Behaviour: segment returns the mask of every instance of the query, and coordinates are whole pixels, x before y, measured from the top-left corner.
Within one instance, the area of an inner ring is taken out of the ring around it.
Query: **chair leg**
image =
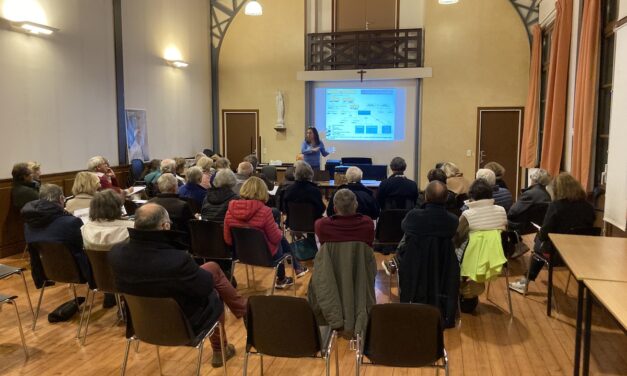
[[[292,273],[294,286],[293,284],[293,293],[295,297],[296,295],[297,290],[296,283],[296,273],[294,265],[295,264],[294,260],[295,259],[291,256],[288,257],[291,259]],[[286,268],[285,264],[287,259],[286,257],[283,262],[284,266],[284,270]]]
[[[89,310],[88,310],[86,319],[85,324],[84,335],[83,333],[82,343],[83,347],[85,345],[86,337],[87,337],[88,329],[89,324],[92,310],[94,304],[94,300],[97,290],[93,290],[91,294],[91,299],[89,305]],[[85,311],[86,307],[84,307]],[[87,303],[88,302],[84,303],[87,304]]]
[[[230,278],[229,282],[232,284],[234,278],[235,266],[236,262],[233,260],[232,259],[231,265],[231,269]]]
[[[263,354],[259,354],[260,356],[260,372],[261,376],[265,375],[264,374],[263,358]]]
[[[514,313],[513,312],[513,307],[512,303],[511,294],[509,287],[509,265],[508,265],[505,271],[505,283],[506,283],[505,287],[507,294],[508,303],[510,315],[510,318],[513,318]]]
[[[33,318],[34,320],[34,313],[32,303],[31,301],[29,292],[25,277],[22,270],[19,273],[22,279],[24,285],[26,296],[27,301]]]
[[[139,353],[140,341],[138,340],[136,340],[135,352],[138,353]]]
[[[529,262],[528,269],[526,274],[526,278],[527,284],[526,282],[524,293],[523,291],[523,295],[525,298],[528,292],[528,289],[530,281],[529,279],[530,275],[530,271],[531,263],[533,259],[533,252]]]
[[[158,362],[159,374],[161,375],[163,374],[162,369],[161,359],[160,357],[159,346],[156,346],[157,358]]]
[[[45,280],[44,284],[41,289],[40,294],[38,301],[38,304],[36,309],[35,314],[33,321],[32,330],[34,331],[36,326],[37,320],[39,315],[41,303],[42,301],[43,295],[45,288]]]
[[[245,376],[247,375],[247,371],[249,358],[250,353],[247,350],[245,353],[243,369],[243,375]]]
[[[204,340],[202,340],[197,347],[198,351],[197,370],[196,375],[199,376],[200,374],[201,367],[202,361],[203,352],[204,344]]]
[[[257,290],[256,287],[255,273],[255,269],[254,266],[251,266],[252,272],[252,286],[255,291]]]
[[[125,348],[125,352],[122,365],[121,368],[121,376],[124,376],[125,374],[128,358],[130,346],[131,344],[132,338],[127,338],[127,340]]]
[[[270,296],[272,296],[273,295],[275,290],[276,282],[278,271],[278,265],[274,267],[274,270],[272,284]]]
[[[245,265],[246,278],[247,282],[247,287],[250,288],[251,286],[250,282],[248,269],[248,265]]]
[[[88,288],[90,287],[87,287],[86,295],[81,314],[81,318],[80,320],[76,338],[80,340],[80,333],[81,333],[84,320],[85,314],[87,310],[87,307],[89,304],[90,291],[94,296],[96,294]],[[78,300],[76,296],[75,288],[73,288],[76,302],[78,306]]]
[[[22,325],[19,313],[16,302],[12,300],[7,301],[14,306],[18,323],[18,327],[20,334],[22,344],[24,353],[26,358],[30,357],[29,356],[23,332]]]
[[[28,245],[25,245],[22,256],[22,259],[26,259],[26,257],[28,253]]]
[[[219,321],[218,326],[218,327],[220,335],[220,343],[222,359],[224,376],[227,376],[226,352],[225,341],[226,343],[226,338],[224,328],[220,322]]]
[[[79,305],[78,298],[76,291],[76,286],[74,284],[70,284],[70,287],[72,291],[75,302]]]
[[[564,291],[566,296],[568,296],[568,292],[570,281],[573,275],[572,276],[572,272],[569,271],[569,273],[566,286]]]

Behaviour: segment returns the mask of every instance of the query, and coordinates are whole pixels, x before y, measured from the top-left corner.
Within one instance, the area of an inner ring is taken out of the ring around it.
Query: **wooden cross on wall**
[[[360,74],[360,81],[363,82],[363,78],[364,74],[368,73],[364,70],[362,69],[358,71],[357,70],[357,74]]]

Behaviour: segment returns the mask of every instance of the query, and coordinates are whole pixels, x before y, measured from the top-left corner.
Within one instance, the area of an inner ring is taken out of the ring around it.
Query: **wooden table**
[[[331,190],[336,189],[340,185],[336,185],[334,180],[330,180],[328,181],[318,181],[316,182],[319,186],[322,189],[327,190]],[[372,190],[378,190],[381,181],[375,180],[361,180],[361,183],[366,187]]]
[[[578,293],[576,327],[575,354],[574,375],[579,375],[581,356],[581,344],[583,313],[583,307],[585,288],[584,280],[598,280],[622,282],[627,282],[627,270],[625,266],[627,262],[627,238],[603,237],[557,234],[548,234],[551,241],[574,276],[578,283]],[[549,262],[549,285],[547,314],[550,315],[550,299],[552,292],[552,264]]]
[[[627,282],[606,281],[596,280],[585,280],[584,283],[587,288],[588,292],[586,304],[586,316],[584,328],[583,363],[583,374],[587,375],[589,371],[590,346],[591,340],[592,304],[595,297],[626,330],[627,328]]]

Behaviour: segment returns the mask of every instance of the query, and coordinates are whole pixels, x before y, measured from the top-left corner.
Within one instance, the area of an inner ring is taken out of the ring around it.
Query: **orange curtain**
[[[554,176],[559,175],[562,156],[566,115],[566,109],[571,32],[572,26],[572,0],[556,0],[556,16],[551,41],[551,46],[547,84],[547,94],[540,166]]]
[[[600,39],[600,25],[601,21],[600,8],[600,0],[586,0],[584,5],[578,55],[578,64],[576,76],[576,86],[574,108],[574,132],[571,173],[585,188],[589,188],[592,145],[592,135],[594,127],[599,63]]]
[[[537,166],[538,127],[539,121],[540,92],[541,66],[541,54],[542,34],[540,25],[536,24],[532,29],[533,40],[532,41],[529,79],[528,94],[524,114],[524,121],[520,154],[520,167],[531,168]]]

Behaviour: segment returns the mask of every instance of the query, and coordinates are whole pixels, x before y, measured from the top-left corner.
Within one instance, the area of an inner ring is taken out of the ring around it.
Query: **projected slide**
[[[381,141],[394,140],[395,130],[397,89],[392,88],[372,89],[330,88],[326,90],[326,139],[331,140],[364,140]]]

